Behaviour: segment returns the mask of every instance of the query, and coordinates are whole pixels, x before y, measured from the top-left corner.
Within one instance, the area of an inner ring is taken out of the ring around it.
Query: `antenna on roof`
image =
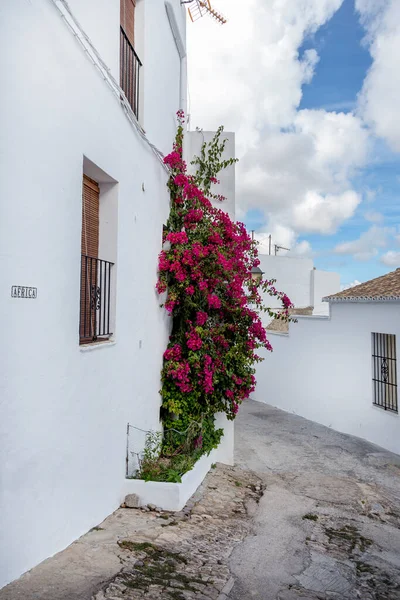
[[[277,255],[278,251],[282,249],[285,250],[290,251],[290,249],[276,244],[274,244],[275,252],[275,256]]]
[[[207,15],[214,19],[218,24],[222,25],[226,23],[227,19],[219,12],[212,8],[210,0],[181,0],[181,5],[188,4],[188,11],[191,21],[194,22],[206,15]]]

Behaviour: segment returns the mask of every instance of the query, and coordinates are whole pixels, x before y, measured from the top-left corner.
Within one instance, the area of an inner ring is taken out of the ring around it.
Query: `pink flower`
[[[221,307],[221,302],[219,298],[214,294],[210,294],[207,299],[208,303],[211,308],[215,308],[217,309]]]
[[[168,155],[164,158],[164,163],[168,165],[172,168],[174,168],[178,166],[181,162],[181,157],[180,155],[176,150]]]
[[[204,214],[203,210],[199,209],[192,209],[187,212],[187,213],[185,217],[185,221],[192,222],[198,222],[202,220]]]
[[[206,322],[208,317],[207,313],[206,313],[202,311],[198,311],[196,315],[196,324],[200,326],[204,325]]]
[[[182,174],[178,174],[174,179],[174,184],[180,187],[184,187],[185,186],[187,182],[187,178],[186,176]]]
[[[291,301],[286,294],[283,294],[282,298],[282,302],[286,309],[287,308],[291,308],[293,306]]]
[[[165,271],[169,270],[170,266],[170,262],[165,251],[162,251],[159,256],[159,270],[161,271]]]
[[[181,282],[185,281],[186,277],[186,274],[181,270],[179,270],[175,275],[176,279]]]
[[[193,295],[195,292],[195,288],[191,285],[187,287],[186,290],[185,290],[188,295]]]
[[[209,355],[205,355],[204,359],[203,380],[203,388],[206,394],[210,394],[214,391],[213,380],[213,374],[214,370],[211,357]]]
[[[166,236],[166,240],[170,241],[172,245],[173,244],[184,244],[188,242],[188,240],[186,232],[179,232],[173,233],[175,232],[171,232]]]
[[[160,280],[158,280],[156,285],[156,289],[159,294],[160,294],[164,293],[167,289],[167,287],[166,283]]]
[[[166,310],[170,313],[172,313],[175,307],[178,303],[176,300],[168,300],[164,305]]]
[[[202,346],[202,341],[199,335],[194,331],[193,330],[190,334],[186,333],[187,339],[187,347],[194,351],[199,350]]]
[[[165,360],[172,360],[177,361],[180,359],[182,350],[180,345],[179,344],[175,344],[175,345],[165,350],[164,355]]]

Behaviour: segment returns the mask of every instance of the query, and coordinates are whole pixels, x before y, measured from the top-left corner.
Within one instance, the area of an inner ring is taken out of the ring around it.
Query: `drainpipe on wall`
[[[310,306],[314,307],[315,305],[315,282],[314,280],[316,268],[314,265],[312,272],[311,270],[310,292]]]
[[[187,67],[186,48],[179,29],[173,7],[169,0],[165,0],[165,6],[170,26],[178,53],[180,58],[180,88],[179,97],[180,109],[186,112],[187,98]]]

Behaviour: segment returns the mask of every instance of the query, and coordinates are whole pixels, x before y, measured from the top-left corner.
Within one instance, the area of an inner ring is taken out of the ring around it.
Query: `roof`
[[[388,274],[371,280],[340,292],[336,294],[325,297],[322,301],[333,302],[346,302],[369,301],[400,301],[400,267],[394,271]]]

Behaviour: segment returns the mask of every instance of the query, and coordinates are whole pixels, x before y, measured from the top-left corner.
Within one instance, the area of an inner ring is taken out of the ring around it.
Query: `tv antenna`
[[[181,0],[181,5],[189,4],[188,9],[189,16],[192,22],[194,22],[206,15],[210,16],[216,22],[221,25],[225,24],[228,20],[220,13],[211,7],[211,0]]]
[[[276,244],[274,244],[275,253],[275,257],[276,256],[279,250],[285,250],[290,251],[290,249]]]

